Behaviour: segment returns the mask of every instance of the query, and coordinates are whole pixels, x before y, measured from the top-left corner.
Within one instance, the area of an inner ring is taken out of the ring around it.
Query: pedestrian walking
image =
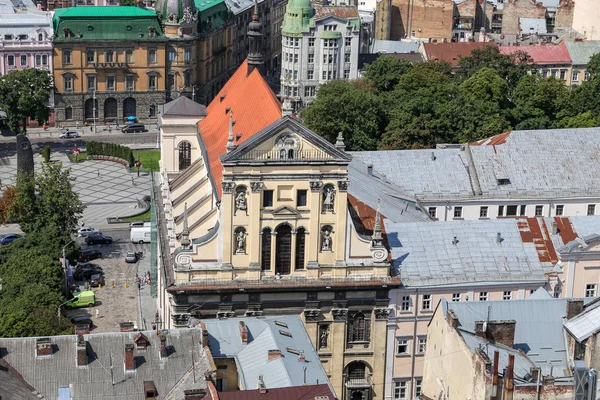
[[[141,282],[138,280],[137,282],[138,290],[141,290]]]
[[[134,179],[132,176],[131,179],[132,186],[135,185],[134,180]]]
[[[101,171],[97,170],[97,177],[100,177],[100,172]]]

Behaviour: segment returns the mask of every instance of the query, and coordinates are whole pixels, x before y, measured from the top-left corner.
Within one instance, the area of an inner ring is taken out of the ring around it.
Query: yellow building
[[[57,123],[93,122],[100,123],[122,121],[129,116],[136,116],[142,121],[156,118],[157,106],[165,102],[166,90],[166,49],[167,39],[164,35],[157,16],[153,11],[128,6],[91,6],[60,9],[55,10],[54,23],[55,36],[53,41],[54,79],[56,90],[55,110]]]

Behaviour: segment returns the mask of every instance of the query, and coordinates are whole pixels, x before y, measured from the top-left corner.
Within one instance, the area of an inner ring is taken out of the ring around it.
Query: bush
[[[125,160],[129,165],[130,168],[134,165],[135,161],[132,150],[128,147],[112,143],[107,143],[91,141],[87,141],[85,145],[86,149],[86,153],[90,156],[108,156],[120,158]]]
[[[51,149],[49,145],[46,145],[43,149],[41,153],[46,163],[50,162],[51,153]]]

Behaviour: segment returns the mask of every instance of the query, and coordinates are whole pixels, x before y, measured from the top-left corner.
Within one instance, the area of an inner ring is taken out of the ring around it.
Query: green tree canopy
[[[397,84],[401,76],[412,69],[412,64],[406,60],[400,60],[391,56],[381,56],[374,62],[366,67],[365,79],[372,84],[375,89],[381,92],[393,90]]]
[[[0,104],[3,110],[7,112],[9,126],[13,131],[17,131],[21,122],[23,125],[23,131],[26,131],[26,122],[27,118],[43,122],[48,120],[50,113],[48,103],[53,86],[52,81],[52,77],[48,71],[31,68],[13,72],[0,78]]]

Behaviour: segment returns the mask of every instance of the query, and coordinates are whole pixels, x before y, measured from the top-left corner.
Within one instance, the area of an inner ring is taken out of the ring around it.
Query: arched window
[[[303,269],[305,268],[305,240],[306,232],[304,228],[298,228],[296,234],[296,244],[295,267],[296,270]]]
[[[265,228],[262,232],[261,262],[262,270],[265,271],[271,269],[271,250],[272,236],[272,232],[270,228]]]
[[[348,367],[348,378],[351,379],[365,379],[367,373],[365,364],[361,362],[352,362]]]
[[[105,53],[105,62],[113,62],[114,58],[114,54],[112,50],[111,52],[110,50]]]
[[[370,320],[366,318],[364,314],[359,312],[352,316],[348,324],[348,343],[361,342],[370,342]]]
[[[286,224],[279,226],[276,230],[276,261],[275,272],[281,275],[286,275],[290,274],[291,270],[291,247],[292,243],[291,236],[291,227]]]
[[[180,171],[184,170],[190,166],[191,164],[191,145],[188,141],[184,141],[179,144],[179,169]]]
[[[65,109],[65,119],[68,120],[72,120],[73,118],[73,110],[71,106],[67,106]]]
[[[43,41],[43,35],[41,32],[38,36],[38,41]]]

